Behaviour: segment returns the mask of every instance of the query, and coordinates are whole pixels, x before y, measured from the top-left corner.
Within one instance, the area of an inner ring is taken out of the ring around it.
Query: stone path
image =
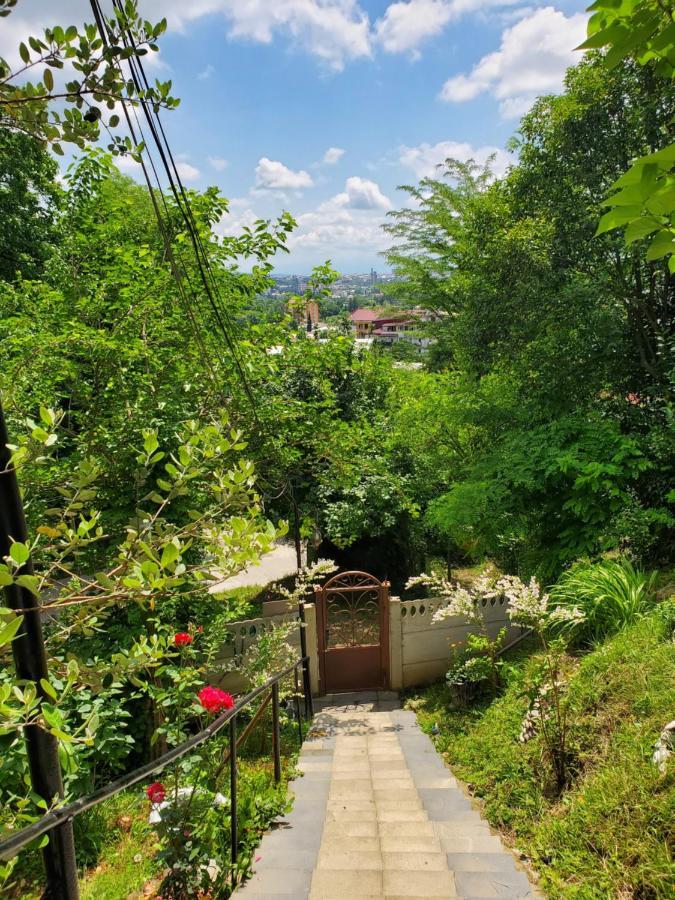
[[[291,784],[295,798],[292,811],[263,838],[253,876],[235,895],[242,900],[278,900],[283,897],[316,900],[356,900],[411,898],[532,898],[541,896],[460,788],[427,736],[420,730],[414,713],[401,710],[394,694],[338,695],[321,705],[298,761],[304,776]]]

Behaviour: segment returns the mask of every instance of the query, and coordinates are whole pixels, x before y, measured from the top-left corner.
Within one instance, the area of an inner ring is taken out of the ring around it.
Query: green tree
[[[58,240],[54,224],[62,192],[55,181],[57,166],[38,141],[24,134],[0,127],[0,280],[13,281],[19,273],[25,278],[34,278],[41,274],[52,244]]]

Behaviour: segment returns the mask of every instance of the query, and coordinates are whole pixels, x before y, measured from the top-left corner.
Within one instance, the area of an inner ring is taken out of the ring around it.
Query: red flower
[[[189,633],[185,632],[180,632],[175,634],[174,639],[174,644],[178,646],[190,645],[193,641],[193,637]]]
[[[198,697],[199,701],[204,709],[208,712],[214,714],[234,707],[234,700],[232,695],[218,688],[210,686],[206,686],[199,692]]]
[[[157,782],[150,784],[146,791],[146,794],[152,804],[159,804],[163,802],[166,795],[164,784]]]
[[[201,625],[199,625],[196,630],[198,632],[196,633],[202,634],[204,630],[203,626]]]

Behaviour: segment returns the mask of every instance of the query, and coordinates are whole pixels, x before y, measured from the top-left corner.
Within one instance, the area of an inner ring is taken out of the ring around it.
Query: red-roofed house
[[[376,310],[370,309],[357,309],[350,313],[350,319],[355,330],[355,334],[357,338],[365,338],[370,336],[373,330],[375,321],[378,321],[379,314]]]

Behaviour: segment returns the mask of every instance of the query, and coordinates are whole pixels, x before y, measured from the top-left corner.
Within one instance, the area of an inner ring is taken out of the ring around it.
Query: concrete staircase
[[[365,900],[369,898],[508,898],[512,900],[541,896],[456,782],[431,742],[419,727],[414,713],[401,710],[396,695],[379,693],[330,697],[321,704],[298,762],[304,776],[293,783],[294,809],[263,838],[252,878],[235,893],[242,900],[305,898],[312,900]]]

